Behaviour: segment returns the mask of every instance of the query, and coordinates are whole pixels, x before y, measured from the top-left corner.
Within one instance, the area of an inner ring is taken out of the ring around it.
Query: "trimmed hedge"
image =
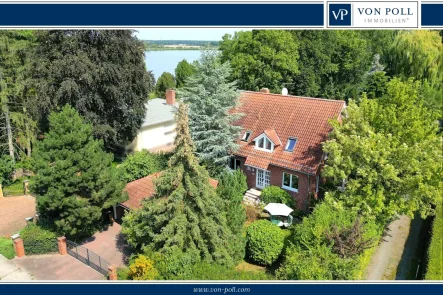
[[[24,243],[25,252],[27,255],[53,253],[58,252],[57,237],[57,235],[53,232],[34,224],[29,224],[20,232],[20,236]]]
[[[296,207],[295,206],[294,198],[287,192],[279,187],[275,186],[268,186],[262,190],[260,197],[260,201],[267,204],[270,203],[282,203],[292,208]]]
[[[285,236],[280,228],[267,220],[260,220],[253,223],[248,227],[246,235],[247,243],[246,249],[248,257],[254,262],[263,265],[270,265],[278,259],[283,249],[284,245]]]
[[[443,280],[443,255],[442,251],[443,247],[443,206],[440,202],[436,209],[436,213],[432,228],[432,236],[430,244],[428,251],[428,259],[427,272],[425,276],[425,280]]]
[[[12,240],[9,238],[4,237],[0,237],[0,254],[7,258],[7,259],[11,259],[15,257],[15,253]]]

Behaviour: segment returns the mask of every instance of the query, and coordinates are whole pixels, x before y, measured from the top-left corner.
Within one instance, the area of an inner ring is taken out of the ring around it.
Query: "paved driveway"
[[[2,255],[0,253],[0,280],[3,281],[26,281],[33,280],[33,279],[32,275],[27,272],[19,267],[14,262],[7,259]]]
[[[43,255],[27,256],[20,258],[15,258],[10,260],[21,269],[32,275],[37,280],[105,280],[104,276],[98,272],[81,262],[69,255],[51,254]]]
[[[95,253],[103,258],[110,263],[120,267],[122,267],[126,265],[130,256],[132,252],[129,246],[121,233],[121,225],[115,222],[105,230],[98,232],[91,237],[85,240],[82,245]]]
[[[25,217],[34,217],[36,210],[36,201],[34,197],[30,196],[18,196],[16,197],[8,197],[0,198],[0,236],[9,236],[16,233],[26,225]]]

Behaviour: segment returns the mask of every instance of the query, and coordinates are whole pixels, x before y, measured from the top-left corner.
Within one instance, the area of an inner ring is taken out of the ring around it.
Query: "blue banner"
[[[22,284],[0,285],[0,291],[4,294],[40,294],[50,292],[54,294],[108,294],[178,294],[182,295],[189,294],[202,294],[206,293],[217,294],[262,294],[266,295],[273,294],[318,294],[363,295],[384,295],[401,294],[405,295],[412,294],[441,294],[443,290],[443,285],[431,284],[408,284],[404,285],[396,284],[309,284],[291,284],[274,282],[270,284],[238,283],[216,283],[206,284],[202,283],[174,284],[138,284],[134,282],[130,284],[58,284],[54,285],[36,284]]]
[[[7,27],[30,27],[34,26],[55,27],[63,27],[70,26],[79,27],[83,26],[90,27],[131,27],[154,26],[174,27],[179,26],[202,26],[268,27],[272,26],[281,27],[292,27],[303,26],[324,27],[324,3],[260,4],[172,4],[81,4],[0,4],[0,26]]]

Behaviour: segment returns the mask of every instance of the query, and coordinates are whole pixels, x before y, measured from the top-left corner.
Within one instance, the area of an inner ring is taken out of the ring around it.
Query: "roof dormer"
[[[277,134],[274,129],[267,129],[253,140],[255,143],[255,149],[262,150],[268,152],[273,152],[276,146],[282,145],[281,144],[281,142]]]

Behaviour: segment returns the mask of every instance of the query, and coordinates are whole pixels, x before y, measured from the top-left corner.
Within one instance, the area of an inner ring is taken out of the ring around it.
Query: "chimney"
[[[175,90],[171,89],[167,89],[166,92],[166,103],[169,105],[175,105],[176,101],[175,94],[176,96]]]
[[[283,96],[287,96],[288,94],[288,89],[287,88],[283,88],[282,90],[282,94]]]
[[[261,88],[260,91],[261,93],[265,93],[269,94],[270,92],[271,91],[267,88]]]

